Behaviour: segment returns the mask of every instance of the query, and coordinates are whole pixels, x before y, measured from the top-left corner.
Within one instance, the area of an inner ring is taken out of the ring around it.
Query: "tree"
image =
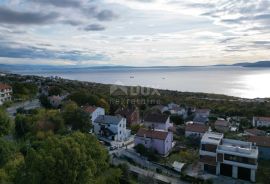
[[[89,114],[80,109],[75,102],[68,102],[68,103],[64,105],[63,112],[63,116],[66,124],[71,126],[73,130],[79,130],[82,132],[89,132],[91,128],[92,125],[91,124]]]
[[[173,115],[169,117],[171,118],[170,119],[174,124],[179,125],[183,124],[184,122],[183,117],[178,115]]]
[[[21,114],[17,114],[15,120],[15,133],[18,138],[19,138],[26,135],[26,133],[30,132],[32,125],[32,120],[31,118]]]
[[[76,92],[70,95],[69,98],[70,99],[75,102],[79,105],[81,105],[79,106],[87,104],[92,105],[98,105],[99,99],[96,95],[90,94],[88,93],[90,92],[84,91],[78,91],[80,92]]]
[[[13,144],[9,141],[4,140],[6,139],[0,138],[0,167],[1,167],[11,158],[15,151],[16,150],[14,144]]]
[[[41,105],[46,108],[51,108],[52,107],[50,102],[47,96],[45,95],[41,95],[39,98]]]
[[[11,128],[12,124],[11,126],[11,121],[7,114],[7,113],[0,109],[0,136],[6,135],[10,133]]]
[[[20,169],[20,174],[16,179],[16,183],[27,184],[31,184],[38,183],[43,184],[66,183],[73,184],[77,183],[84,184],[115,183],[119,183],[119,179],[121,175],[121,171],[118,169],[109,168],[108,159],[108,155],[106,151],[99,143],[94,136],[77,132],[76,132],[68,136],[52,136],[43,141],[37,149],[30,148],[26,157],[24,166]]]

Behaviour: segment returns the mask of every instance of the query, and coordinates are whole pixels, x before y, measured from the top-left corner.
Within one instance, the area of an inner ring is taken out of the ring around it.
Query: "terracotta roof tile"
[[[255,117],[254,116],[255,120],[264,121],[270,121],[270,117]]]
[[[144,137],[155,139],[165,140],[167,137],[169,133],[165,131],[149,130],[142,128],[140,128],[136,135],[137,136],[142,137],[146,136]]]
[[[257,146],[268,147],[270,147],[270,137],[266,136],[249,136],[248,139],[249,143],[250,142],[256,143]]]
[[[158,113],[149,113],[149,115],[148,113],[144,119],[144,121],[148,122],[159,123],[166,123],[166,122],[168,118],[168,117],[167,115],[163,115]]]
[[[218,120],[215,122],[215,126],[219,126],[228,127],[229,126],[229,122],[225,120]]]
[[[10,85],[2,83],[0,83],[0,90],[5,89],[11,89],[12,87]]]
[[[88,106],[90,105],[82,107],[83,111],[84,111],[91,114],[92,113],[98,108],[94,106]]]
[[[189,131],[194,132],[204,133],[208,131],[209,127],[205,125],[201,124],[197,124],[196,123],[192,124],[187,124],[185,128],[185,131]]]

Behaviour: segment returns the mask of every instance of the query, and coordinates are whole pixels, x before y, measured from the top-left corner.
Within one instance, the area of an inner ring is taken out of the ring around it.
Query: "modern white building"
[[[11,100],[12,94],[12,88],[11,86],[6,84],[0,83],[0,105],[3,105],[4,102]]]
[[[130,130],[127,130],[126,127],[126,119],[120,116],[100,115],[93,121],[94,131],[94,133],[98,136],[108,139],[112,141],[125,141],[130,135]]]
[[[247,142],[229,139],[224,139],[222,133],[206,132],[201,140],[200,155],[200,162],[202,167],[204,171],[214,174],[228,176],[233,178],[246,180],[254,182],[256,181],[256,172],[258,165],[257,161],[258,157],[258,147],[251,143],[252,142]]]
[[[253,117],[253,123],[252,121],[253,127],[269,127],[270,125],[270,117]]]

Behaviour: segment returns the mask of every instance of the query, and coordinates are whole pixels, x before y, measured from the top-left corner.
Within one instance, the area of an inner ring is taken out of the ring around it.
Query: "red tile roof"
[[[270,137],[268,136],[249,136],[248,139],[249,143],[250,142],[256,143],[257,146],[268,147],[270,147]]]
[[[196,109],[196,113],[210,113],[210,109]]]
[[[193,132],[204,133],[208,131],[209,127],[205,125],[201,124],[197,124],[196,123],[192,124],[187,124],[185,128],[185,131],[189,131]]]
[[[120,108],[116,110],[115,114],[117,115],[118,114],[124,117],[128,117],[132,115],[137,109],[135,108],[131,109],[127,108]]]
[[[94,106],[88,106],[90,105],[82,107],[82,109],[86,112],[91,114],[92,113],[98,108]]]
[[[136,135],[137,136],[141,137],[145,137],[155,139],[165,140],[167,137],[169,133],[164,131],[151,130],[143,129],[145,128],[140,128]]]
[[[148,113],[144,119],[144,121],[148,122],[159,123],[166,123],[166,122],[168,118],[168,117],[167,115],[163,115],[158,113],[149,113],[149,115]]]
[[[264,135],[267,133],[265,131],[254,128],[252,129],[246,129],[245,132],[253,135],[260,136]]]
[[[270,117],[255,117],[254,116],[255,120],[264,121],[270,121]]]
[[[215,122],[215,126],[219,126],[228,127],[229,126],[229,122],[225,120],[218,120]]]
[[[11,89],[12,87],[10,85],[2,83],[0,83],[0,90],[7,89]]]

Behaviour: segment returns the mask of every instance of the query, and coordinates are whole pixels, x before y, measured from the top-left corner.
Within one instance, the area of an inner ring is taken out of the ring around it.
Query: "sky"
[[[0,64],[27,64],[60,65],[92,66],[107,65],[145,66],[167,66],[229,64],[240,62],[270,60],[270,0],[0,0]]]

